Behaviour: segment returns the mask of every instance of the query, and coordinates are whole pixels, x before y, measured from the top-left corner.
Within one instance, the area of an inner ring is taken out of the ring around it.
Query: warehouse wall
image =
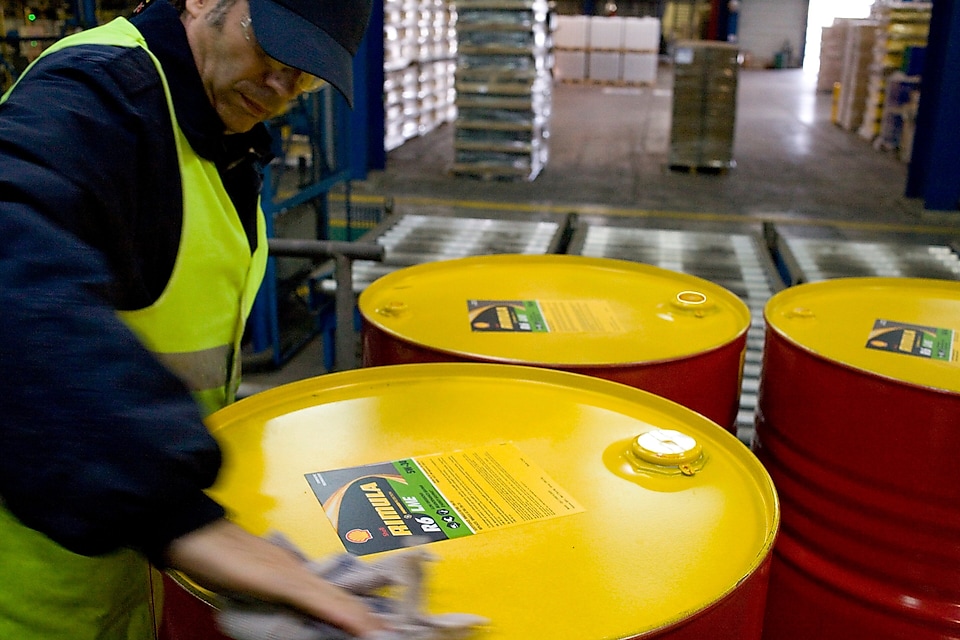
[[[785,42],[789,42],[792,52],[792,66],[799,66],[802,62],[801,56],[803,52],[809,3],[808,0],[741,0],[739,20],[739,43],[747,58],[746,63],[754,67],[768,67],[773,66],[776,55],[783,47]]]

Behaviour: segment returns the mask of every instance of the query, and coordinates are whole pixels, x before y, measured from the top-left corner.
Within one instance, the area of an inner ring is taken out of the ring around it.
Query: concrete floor
[[[832,95],[815,92],[815,77],[800,70],[742,70],[740,75],[734,155],[737,167],[721,175],[688,174],[667,168],[673,78],[668,66],[662,66],[658,83],[655,87],[621,87],[562,83],[555,86],[548,165],[533,182],[486,181],[451,175],[453,127],[449,124],[423,137],[413,139],[389,154],[386,172],[372,174],[366,182],[355,184],[355,193],[423,197],[444,200],[487,201],[577,207],[628,208],[628,214],[677,213],[711,213],[769,219],[828,220],[895,224],[960,223],[960,211],[951,216],[924,211],[922,201],[903,197],[908,167],[891,153],[875,151],[867,140],[830,123]]]
[[[950,242],[960,241],[960,212],[925,211],[922,201],[903,197],[908,167],[892,153],[875,150],[867,140],[830,122],[832,96],[814,91],[816,78],[799,70],[741,70],[734,155],[736,167],[716,174],[677,172],[668,167],[672,76],[668,67],[662,65],[657,87],[625,87],[559,83],[554,90],[549,162],[534,181],[484,180],[450,174],[453,157],[453,127],[450,123],[389,153],[386,169],[352,185],[352,202],[378,203],[391,197],[397,213],[435,213],[454,216],[458,212],[536,212],[621,217],[654,228],[727,230],[756,227],[766,222],[813,237]],[[264,370],[245,376],[246,394],[324,372],[321,340],[314,340],[279,370]]]

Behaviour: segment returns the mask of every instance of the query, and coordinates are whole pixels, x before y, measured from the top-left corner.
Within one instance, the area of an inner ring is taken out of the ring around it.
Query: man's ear
[[[206,0],[185,0],[185,5],[184,13],[192,18],[196,18],[202,13]]]

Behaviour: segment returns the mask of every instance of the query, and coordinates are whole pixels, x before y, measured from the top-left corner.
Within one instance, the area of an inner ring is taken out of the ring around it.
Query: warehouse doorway
[[[865,18],[869,16],[874,0],[810,0],[809,5],[803,67],[806,73],[816,73],[819,68],[820,50],[822,27],[831,26],[835,18]]]

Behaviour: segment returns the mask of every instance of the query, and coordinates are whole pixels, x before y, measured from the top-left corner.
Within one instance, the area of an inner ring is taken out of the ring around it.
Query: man
[[[148,563],[181,570],[206,586],[288,605],[363,637],[385,625],[354,597],[307,572],[294,556],[224,520],[224,510],[203,492],[219,473],[220,453],[200,417],[231,401],[238,383],[237,357],[244,322],[262,277],[267,244],[258,199],[260,165],[268,159],[269,137],[262,124],[302,91],[317,87],[322,77],[349,98],[352,93],[351,63],[369,18],[369,0],[185,0],[180,7],[158,0],[130,20],[121,19],[59,41],[25,72],[0,105],[0,551],[0,638],[21,640],[154,639],[160,598]]]

